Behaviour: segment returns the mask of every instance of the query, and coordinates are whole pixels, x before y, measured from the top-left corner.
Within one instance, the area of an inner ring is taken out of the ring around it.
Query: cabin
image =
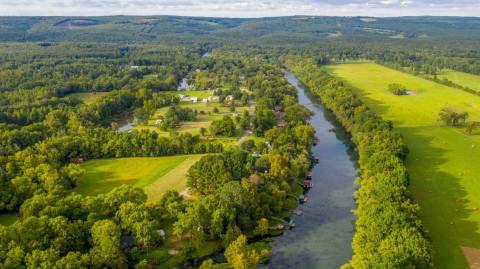
[[[257,158],[261,158],[262,156],[262,155],[256,152],[254,152],[253,154],[252,152],[252,157]]]
[[[121,237],[120,238],[120,244],[122,248],[126,249],[131,248],[135,246],[135,241],[133,236],[123,236]]]
[[[274,109],[275,112],[284,112],[283,107],[281,106],[275,106]]]
[[[78,158],[73,158],[71,161],[71,163],[76,164],[81,164],[85,161],[84,158],[80,157],[76,157]]]
[[[166,235],[165,231],[162,229],[158,229],[160,230],[157,230],[158,235],[164,240]]]
[[[304,180],[303,184],[303,188],[307,190],[308,189],[314,188],[313,187],[313,182],[310,180]]]

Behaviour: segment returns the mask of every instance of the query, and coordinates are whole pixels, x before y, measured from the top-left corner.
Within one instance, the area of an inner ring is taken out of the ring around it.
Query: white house
[[[163,122],[161,121],[163,120],[159,119],[155,121],[155,125],[159,125]]]
[[[196,97],[191,97],[190,99],[193,103],[197,103],[198,102],[198,98]]]
[[[225,99],[226,101],[230,101],[234,100],[234,97],[232,95],[228,95],[228,97],[227,95]]]
[[[209,101],[209,99],[207,98],[203,98],[202,101],[204,103],[208,103]]]

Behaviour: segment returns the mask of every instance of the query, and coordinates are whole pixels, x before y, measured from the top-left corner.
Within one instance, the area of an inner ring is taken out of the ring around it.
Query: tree
[[[234,269],[251,269],[255,268],[258,263],[260,259],[259,255],[255,251],[248,248],[247,241],[246,237],[244,235],[240,235],[237,239],[228,246],[225,251],[225,255],[228,261]]]
[[[259,136],[263,136],[265,132],[266,131],[274,127],[276,123],[276,117],[274,113],[269,109],[265,107],[257,107],[257,109],[254,116],[252,124],[253,126],[253,131],[255,135]]]
[[[212,259],[208,259],[204,261],[199,268],[200,269],[214,269],[214,263]]]
[[[388,85],[388,90],[395,95],[405,95],[407,94],[407,90],[406,87],[400,84],[396,83],[393,83]]]
[[[467,122],[465,126],[467,134],[472,135],[476,129],[477,127],[477,123],[475,122]]]
[[[231,137],[235,136],[235,132],[236,128],[235,129],[235,124],[231,117],[225,115],[222,119],[213,121],[210,126],[210,133],[215,136],[224,136]]]
[[[261,236],[262,236],[268,233],[269,229],[269,223],[267,219],[265,218],[261,218],[261,219],[257,221],[257,225],[254,231],[255,234]]]
[[[93,247],[91,250],[92,263],[99,267],[127,268],[126,258],[122,252],[120,246],[120,237],[121,233],[120,229],[113,221],[109,220],[102,220],[95,222],[91,229],[92,239],[93,243]]]

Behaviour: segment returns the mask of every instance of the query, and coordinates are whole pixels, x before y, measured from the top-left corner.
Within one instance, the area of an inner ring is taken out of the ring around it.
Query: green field
[[[94,103],[96,100],[108,94],[110,92],[88,92],[84,93],[77,93],[69,94],[68,97],[76,98],[79,99],[85,103],[88,104]]]
[[[421,216],[434,248],[434,261],[437,268],[469,268],[460,246],[480,248],[480,136],[467,136],[462,129],[438,126],[437,115],[441,107],[448,106],[468,111],[470,115],[470,120],[480,120],[480,97],[423,79],[374,64],[364,63],[362,64],[346,64],[329,66],[329,70],[355,87],[366,104],[385,119],[392,120],[396,128],[403,136],[410,150],[407,162],[407,167],[411,180],[410,188],[416,201],[421,205]],[[390,83],[401,83],[415,93],[411,95],[395,96],[386,89]]]
[[[480,76],[475,75],[467,73],[451,70],[443,70],[437,77],[441,79],[445,78],[451,81],[456,84],[469,88],[476,91],[480,91]]]
[[[78,181],[78,186],[74,191],[84,195],[95,195],[108,192],[114,188],[124,184],[128,184],[137,187],[143,188],[150,199],[154,200],[159,198],[162,194],[171,189],[181,191],[186,188],[186,173],[192,164],[198,161],[202,155],[183,155],[179,156],[150,158],[128,158],[90,160],[81,165],[85,172]]]

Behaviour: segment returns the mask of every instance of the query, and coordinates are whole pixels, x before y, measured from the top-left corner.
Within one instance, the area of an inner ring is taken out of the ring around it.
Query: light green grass
[[[102,97],[107,95],[110,92],[87,92],[85,93],[77,93],[69,94],[68,97],[77,98],[84,102],[86,104],[91,104],[95,102],[98,99]]]
[[[458,71],[450,70],[443,70],[437,77],[441,79],[445,78],[451,81],[456,84],[469,88],[476,91],[480,91],[480,76]]]
[[[202,155],[184,155],[180,156],[151,158],[133,158],[101,159],[86,161],[82,166],[85,172],[78,181],[78,187],[73,190],[76,192],[85,195],[95,195],[108,192],[114,188],[122,185],[127,184],[144,189],[150,199],[155,200],[168,190],[173,190],[182,191],[185,187],[186,173],[191,165],[193,165]]]
[[[459,246],[480,248],[480,168],[480,136],[467,136],[461,129],[437,126],[437,117],[439,110],[446,105],[468,111],[472,120],[480,120],[480,97],[455,89],[375,64],[346,64],[330,66],[328,69],[354,86],[366,104],[385,119],[393,121],[396,128],[403,136],[410,150],[407,162],[407,167],[411,181],[410,189],[415,199],[421,206],[421,218],[432,241],[435,253],[434,261],[437,268],[469,268]],[[415,91],[416,95],[396,96],[390,93],[387,88],[390,83],[400,83]]]
[[[18,220],[18,217],[16,215],[12,214],[0,214],[0,225],[8,226],[13,224],[14,223]]]

